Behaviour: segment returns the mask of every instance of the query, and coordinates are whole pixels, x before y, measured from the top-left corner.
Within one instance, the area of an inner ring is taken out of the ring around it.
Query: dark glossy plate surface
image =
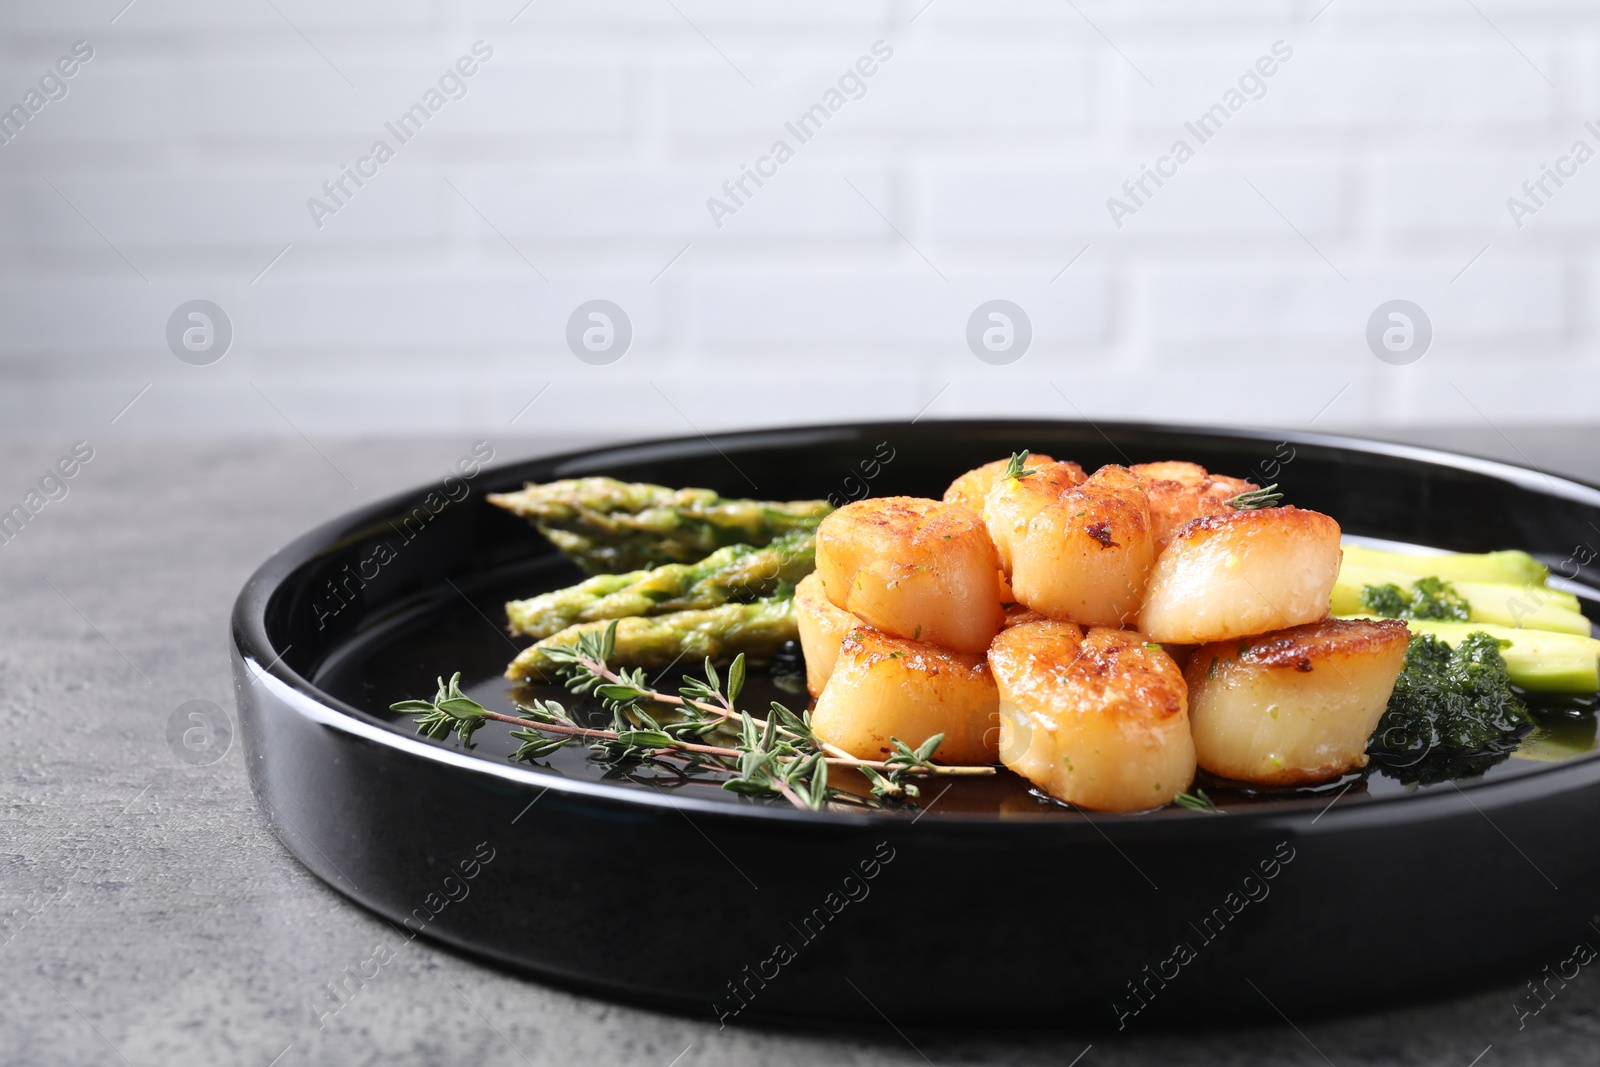
[[[311,532],[268,561],[241,593],[234,619],[239,706],[253,785],[284,842],[319,877],[408,929],[565,983],[737,1020],[798,1017],[958,1026],[1067,1025],[1111,1028],[1271,1015],[1347,1010],[1532,975],[1582,935],[1600,887],[1600,859],[1586,842],[1600,809],[1600,761],[1588,754],[1556,763],[1507,759],[1481,777],[1414,788],[1382,774],[1288,796],[1227,795],[1222,816],[1171,809],[1134,816],[1086,816],[1034,795],[1012,776],[954,787],[927,810],[867,815],[794,812],[654,772],[619,781],[572,748],[542,768],[509,764],[505,731],[485,728],[474,751],[418,740],[385,709],[392,700],[431,693],[435,675],[459,670],[491,708],[511,702],[499,673],[516,648],[502,630],[502,602],[575,581],[576,572],[523,523],[485,504],[482,495],[536,481],[593,473],[772,498],[938,493],[959,472],[1024,446],[1094,465],[1178,458],[1283,487],[1290,502],[1334,514],[1348,534],[1468,552],[1520,546],[1592,588],[1600,491],[1535,472],[1408,447],[1329,437],[1035,422],[947,422],[771,431],[637,445],[516,464],[397,496]],[[1576,752],[1592,746],[1593,718],[1545,716]],[[804,703],[764,677],[751,683],[750,700]]]

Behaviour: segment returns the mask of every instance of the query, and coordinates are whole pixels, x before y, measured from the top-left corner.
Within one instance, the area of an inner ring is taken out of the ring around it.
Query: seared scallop
[[[1248,638],[1211,643],[1195,650],[1185,673],[1189,691],[1189,711],[1198,764],[1209,772],[1232,779],[1266,785],[1293,785],[1324,781],[1366,765],[1368,740],[1383,714],[1405,660],[1410,635],[1403,621],[1327,620]]]
[[[999,555],[1002,570],[1009,575],[1012,568],[1012,551],[1016,542],[1025,532],[1029,522],[1039,511],[1060,499],[1062,493],[1083,483],[1086,479],[1081,466],[1071,462],[1043,462],[1044,457],[1032,457],[1026,465],[1027,475],[1019,477],[997,477],[985,497],[981,514]]]
[[[1328,614],[1331,591],[1338,575],[1341,555],[1339,523],[1320,513],[1287,506],[1199,518],[1183,527],[1155,561],[1137,627],[1155,641],[1196,644],[1266,632],[1316,621]]]
[[[932,759],[947,764],[988,764],[997,761],[997,690],[984,656],[954,652],[923,642],[911,641],[861,627],[851,630],[842,641],[832,674],[811,715],[811,727],[818,737],[862,759],[881,759],[893,754],[892,737],[915,748],[937,733],[945,736]]]
[[[1003,616],[997,556],[981,518],[964,507],[921,498],[889,497],[861,500],[834,511],[817,527],[816,572],[830,602],[879,630],[908,639],[925,641],[960,651],[982,653],[1000,627]]]
[[[1234,512],[1233,498],[1259,488],[1247,480],[1212,474],[1200,465],[1181,461],[1166,461],[1132,466],[1129,470],[1141,480],[1147,493],[1158,549],[1164,548],[1184,525],[1200,517]]]
[[[819,696],[832,672],[844,637],[850,630],[860,625],[860,619],[836,607],[827,599],[819,577],[814,572],[797,583],[794,596],[798,632],[805,663],[808,690],[813,697]]]
[[[988,655],[1000,696],[1000,757],[1007,767],[1058,798],[1098,811],[1136,811],[1165,805],[1191,784],[1196,765],[1183,676],[1163,650],[1135,632],[1097,628],[1084,632],[1070,622],[1031,622],[1009,627],[996,638]]]
[[[1011,462],[1008,458],[988,463],[969,471],[955,479],[946,490],[942,498],[946,503],[957,504],[981,514],[986,495],[1004,476]],[[1025,467],[1030,470],[1058,462],[1046,455],[1037,453],[1027,453]]]
[[[1142,485],[1126,468],[1106,465],[1078,487],[1061,492],[1058,499],[1033,515],[1023,535],[1012,544],[1011,584],[1016,601],[1051,618],[1084,624],[1117,627],[1131,622],[1138,614],[1156,552],[1149,511]]]

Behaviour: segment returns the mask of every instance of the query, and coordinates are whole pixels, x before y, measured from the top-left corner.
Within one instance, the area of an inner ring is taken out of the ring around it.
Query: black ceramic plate
[[[939,493],[957,473],[1022,447],[1095,465],[1184,458],[1224,473],[1280,483],[1290,502],[1335,515],[1347,534],[1460,551],[1522,547],[1589,587],[1600,587],[1600,490],[1533,471],[1406,446],[1324,436],[1053,422],[978,421],[788,429],[629,445],[493,468],[396,496],[307,533],[264,564],[241,593],[233,618],[237,696],[252,784],[284,844],[321,879],[406,929],[558,983],[743,1023],[758,1020],[882,1021],[899,1025],[1131,1027],[1368,1009],[1534,975],[1583,937],[1600,891],[1600,757],[1592,755],[1594,720],[1582,707],[1543,709],[1540,746],[1470,777],[1419,785],[1380,772],[1295,794],[1224,793],[1224,815],[1170,809],[1130,816],[1083,815],[1036,795],[1011,775],[924,794],[925,807],[886,813],[804,813],[662,774],[619,776],[567,749],[552,764],[513,765],[503,729],[484,728],[474,750],[422,740],[386,707],[397,698],[431,695],[435,676],[459,670],[479,700],[503,709],[511,700],[499,673],[516,648],[503,632],[502,602],[572,582],[578,573],[522,522],[484,503],[484,493],[593,473],[774,499]],[[803,702],[765,678],[751,681],[750,699]]]

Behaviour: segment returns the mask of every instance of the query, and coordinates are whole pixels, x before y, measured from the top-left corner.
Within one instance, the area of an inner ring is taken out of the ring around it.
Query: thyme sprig
[[[464,746],[471,747],[473,734],[485,724],[489,713],[478,703],[465,696],[459,685],[460,675],[458,671],[447,684],[441,677],[438,681],[438,689],[433,701],[405,700],[391,705],[391,710],[400,713],[422,713],[414,719],[419,734],[435,740],[442,740],[454,732]]]
[[[1221,813],[1215,804],[1207,795],[1203,789],[1197,788],[1193,794],[1185,792],[1177,795],[1173,802],[1179,806],[1192,811],[1217,814]]]
[[[645,714],[642,726],[622,721],[620,729],[597,729],[580,726],[558,701],[538,700],[529,705],[517,703],[515,717],[490,710],[461,692],[459,671],[446,683],[441,677],[434,701],[408,700],[391,704],[391,710],[400,713],[419,713],[414,720],[420,734],[440,741],[454,732],[466,747],[471,747],[474,733],[492,720],[524,728],[510,734],[525,743],[512,758],[517,760],[539,758],[578,738],[589,739],[615,759],[640,758],[657,754],[656,749],[664,748],[689,755],[730,756],[738,754],[734,749],[676,741],[669,732]]]
[[[715,667],[708,659],[704,666],[704,680],[686,676],[678,695],[663,693],[645,683],[642,670],[612,670],[605,661],[612,651],[613,624],[602,633],[585,634],[576,645],[553,652],[566,671],[568,688],[574,692],[596,694],[615,710],[634,710],[642,703],[653,702],[677,707],[687,722],[704,724],[703,715],[715,719],[706,728],[739,725],[746,713],[736,710],[734,702],[743,686],[745,675],[744,655],[737,656],[728,669],[728,680],[725,688]],[[931,764],[930,757],[942,741],[943,733],[929,739],[916,751],[891,738],[897,752],[886,760],[863,760],[813,735],[808,714],[797,715],[779,702],[770,703],[773,720],[750,717],[756,728],[765,731],[775,719],[778,739],[821,749],[830,763],[878,773],[883,782],[881,795],[901,795],[902,780],[909,775],[993,775],[992,766],[951,766]],[[906,795],[917,796],[914,785]],[[877,782],[868,775],[878,794]]]
[[[1279,506],[1285,494],[1278,491],[1278,483],[1274,483],[1264,488],[1258,489],[1239,494],[1230,500],[1230,504],[1237,510],[1253,510]]]
[[[1030,454],[1028,450],[1023,450],[1012,454],[1004,473],[1005,477],[1015,479],[1026,478],[1038,472],[1034,469],[1027,469],[1026,464]]]
[[[447,682],[441,678],[433,701],[409,700],[391,704],[391,711],[414,714],[419,734],[441,741],[453,733],[469,748],[475,732],[491,720],[517,726],[510,734],[522,743],[512,758],[521,761],[543,758],[579,739],[587,740],[595,757],[608,764],[670,760],[729,776],[722,787],[749,796],[780,796],[800,809],[819,810],[831,801],[860,802],[861,798],[828,786],[829,765],[854,767],[868,779],[873,799],[917,797],[919,788],[908,778],[930,775],[993,775],[993,766],[944,766],[930,762],[944,736],[936,734],[915,749],[893,738],[894,753],[886,760],[862,760],[814,736],[807,713],[798,715],[774,701],[768,718],[756,718],[735,705],[745,681],[745,657],[737,656],[723,677],[707,659],[703,678],[686,677],[678,695],[660,692],[647,683],[642,670],[613,669],[605,662],[615,649],[615,622],[602,632],[586,635],[575,647],[558,651],[572,693],[595,696],[613,716],[608,730],[581,726],[560,702],[546,699],[515,706],[515,716],[490,711],[462,692],[459,672]],[[718,730],[737,731],[735,745],[701,744]],[[677,716],[669,721],[647,709],[653,705],[665,706]]]

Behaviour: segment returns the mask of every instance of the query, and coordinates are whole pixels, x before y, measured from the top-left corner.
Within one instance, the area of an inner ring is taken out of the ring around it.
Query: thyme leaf
[[[1203,789],[1197,788],[1193,794],[1187,793],[1179,793],[1174,799],[1174,803],[1188,810],[1206,813],[1217,814],[1221,813],[1212,800],[1208,797]]]
[[[1254,510],[1278,506],[1282,501],[1284,494],[1278,491],[1278,484],[1274,483],[1266,487],[1239,494],[1230,500],[1230,504],[1237,510]]]
[[[1004,473],[1005,477],[1015,479],[1026,478],[1038,472],[1034,469],[1026,469],[1026,463],[1030,454],[1026,449],[1012,454]]]

